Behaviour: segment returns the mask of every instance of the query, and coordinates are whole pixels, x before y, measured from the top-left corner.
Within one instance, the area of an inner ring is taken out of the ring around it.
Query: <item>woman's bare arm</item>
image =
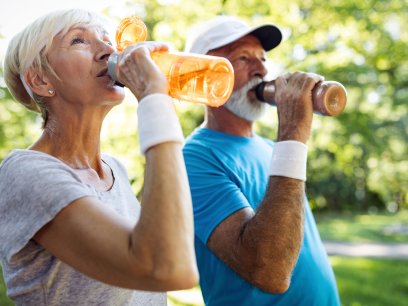
[[[146,154],[146,174],[140,218],[136,226],[104,206],[97,198],[87,197],[76,200],[65,208],[35,235],[34,239],[61,260],[88,276],[112,285],[135,289],[155,291],[168,291],[192,287],[197,283],[198,277],[194,252],[193,223],[191,198],[180,144],[168,142],[150,148]]]

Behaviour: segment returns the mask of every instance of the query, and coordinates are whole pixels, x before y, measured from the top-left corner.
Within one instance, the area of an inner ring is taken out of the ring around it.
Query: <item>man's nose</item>
[[[250,74],[251,72],[251,77],[255,77],[264,78],[268,72],[268,71],[265,65],[265,61],[262,59],[260,59],[256,58],[258,59],[253,59],[251,65],[252,66],[251,69]]]

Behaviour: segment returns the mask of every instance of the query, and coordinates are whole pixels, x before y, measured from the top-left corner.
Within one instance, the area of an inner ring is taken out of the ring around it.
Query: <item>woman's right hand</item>
[[[165,76],[151,58],[150,53],[154,51],[168,51],[168,46],[162,43],[148,41],[150,42],[142,42],[128,47],[119,55],[118,66],[118,77],[120,82],[130,89],[139,101],[148,95],[155,93],[161,93],[168,94],[169,87],[168,82]]]

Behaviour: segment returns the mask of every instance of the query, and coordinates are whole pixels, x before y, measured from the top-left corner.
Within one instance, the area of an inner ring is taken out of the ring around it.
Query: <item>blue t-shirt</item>
[[[206,246],[209,237],[218,224],[233,213],[245,207],[251,207],[255,210],[262,200],[264,196],[269,178],[268,173],[273,147],[273,142],[256,135],[250,138],[236,136],[203,128],[195,131],[187,140],[184,150],[184,154],[193,201],[194,211],[196,256],[200,274],[200,284],[205,303],[212,306],[246,305],[250,306],[277,305],[340,305],[335,278],[326,253],[317,230],[309,205],[305,205],[305,219],[304,238],[298,261],[292,275],[290,288],[283,294],[270,294],[253,286],[243,279],[214,255]]]

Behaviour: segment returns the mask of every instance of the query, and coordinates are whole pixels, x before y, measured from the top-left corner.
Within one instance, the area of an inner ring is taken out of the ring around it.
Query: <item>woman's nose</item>
[[[115,49],[110,42],[104,41],[103,42],[102,40],[98,42],[98,47],[96,55],[96,60],[99,61],[107,61],[110,55],[114,52],[115,52]]]

